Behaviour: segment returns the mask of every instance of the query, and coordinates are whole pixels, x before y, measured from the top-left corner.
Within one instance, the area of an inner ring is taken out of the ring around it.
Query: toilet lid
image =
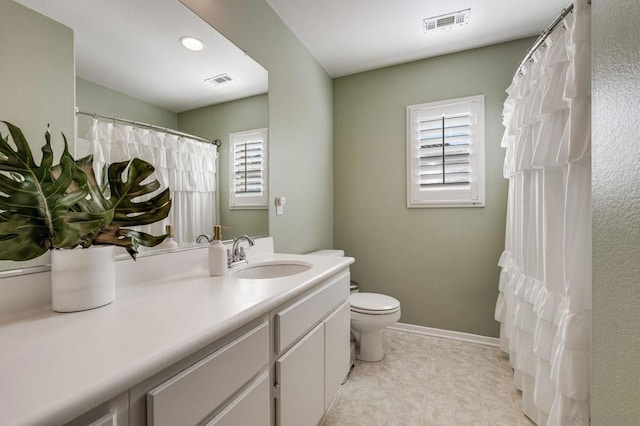
[[[374,293],[354,293],[350,295],[351,310],[355,312],[379,314],[386,313],[393,313],[400,309],[400,302],[394,298],[386,295]]]

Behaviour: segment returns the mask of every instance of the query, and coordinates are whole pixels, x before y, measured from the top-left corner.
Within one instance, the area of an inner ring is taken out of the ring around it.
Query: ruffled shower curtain
[[[184,137],[138,127],[104,122],[92,118],[87,137],[91,145],[91,151],[94,156],[94,170],[99,180],[105,165],[115,162],[126,161],[136,157],[148,162],[155,167],[155,176],[164,188],[169,187],[171,191],[172,207],[169,216],[163,221],[135,228],[155,235],[164,233],[165,225],[172,225],[174,229],[174,240],[179,243],[193,243],[199,234],[211,233],[217,221],[216,196],[216,181],[217,147],[212,144],[208,144]]]
[[[515,384],[522,392],[523,412],[539,425],[589,425],[591,322],[591,229],[590,10],[587,0],[579,0],[560,26],[556,28],[516,76],[508,90],[503,113],[505,130],[502,145],[506,150],[503,176],[509,180],[508,204],[505,249],[499,261],[501,272],[495,318],[501,323],[500,346],[508,355],[514,370]]]

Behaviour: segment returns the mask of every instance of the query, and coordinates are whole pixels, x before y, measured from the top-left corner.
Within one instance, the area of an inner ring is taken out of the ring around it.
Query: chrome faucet
[[[245,249],[238,244],[243,240],[246,240],[251,248],[256,242],[250,237],[245,235],[238,237],[234,238],[231,251],[228,254],[228,267],[231,268],[243,264],[247,263]]]
[[[205,234],[200,234],[196,239],[196,243],[201,243],[203,238],[207,240],[210,245],[213,241],[213,239],[209,236]]]

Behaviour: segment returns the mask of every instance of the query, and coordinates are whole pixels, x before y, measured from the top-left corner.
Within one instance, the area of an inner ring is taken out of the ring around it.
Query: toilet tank
[[[310,255],[330,256],[343,257],[344,257],[344,251],[342,250],[330,249],[323,249],[325,250],[320,250],[308,253]]]
[[[344,257],[344,251],[335,249],[325,249],[308,253],[308,255],[333,256],[340,257]],[[359,285],[356,281],[350,280],[350,293],[359,293]]]

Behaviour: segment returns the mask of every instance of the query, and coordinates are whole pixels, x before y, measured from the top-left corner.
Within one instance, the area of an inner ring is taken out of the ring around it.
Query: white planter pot
[[[115,259],[113,246],[82,248],[69,250],[59,249],[52,250],[51,257],[52,297],[52,309],[57,312],[76,312],[96,308],[111,303],[115,298]]]

